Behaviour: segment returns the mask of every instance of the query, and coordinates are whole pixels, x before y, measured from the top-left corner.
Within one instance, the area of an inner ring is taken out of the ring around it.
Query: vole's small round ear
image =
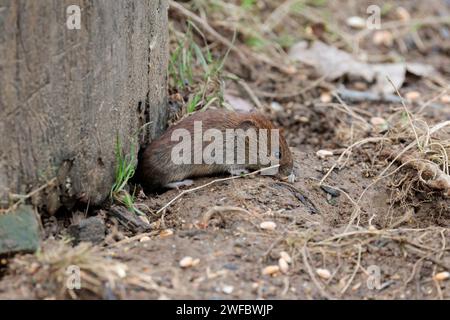
[[[246,129],[253,128],[257,127],[256,121],[255,121],[252,119],[245,119],[239,123],[239,128],[246,130]]]

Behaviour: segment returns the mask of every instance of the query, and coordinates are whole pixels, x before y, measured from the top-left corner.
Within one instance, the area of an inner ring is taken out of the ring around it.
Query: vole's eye
[[[281,155],[282,157],[281,152],[277,151],[276,151],[274,154],[277,159],[281,159]]]

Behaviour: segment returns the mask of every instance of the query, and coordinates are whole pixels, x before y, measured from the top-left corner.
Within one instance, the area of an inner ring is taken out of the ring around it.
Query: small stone
[[[421,95],[419,92],[415,91],[410,91],[405,94],[405,98],[410,101],[418,101],[416,100],[420,99]]]
[[[21,252],[35,252],[40,246],[40,233],[39,222],[32,206],[22,205],[19,208],[12,212],[6,213],[0,213],[0,255]]]
[[[442,281],[446,280],[450,278],[450,273],[446,271],[438,273],[432,278],[437,281]]]
[[[230,285],[223,285],[222,288],[223,293],[227,294],[231,294],[234,290],[234,287]]]
[[[318,276],[326,280],[330,279],[331,275],[330,271],[326,269],[325,269],[320,268],[316,269],[316,274],[317,272]]]
[[[323,159],[327,157],[333,156],[333,152],[328,150],[320,150],[316,152],[316,154],[319,158]]]
[[[340,196],[341,194],[342,193],[338,190],[334,188],[329,187],[324,185],[321,185],[320,188],[327,193],[327,196],[334,197],[336,198]]]
[[[281,251],[280,253],[280,257],[285,260],[288,264],[291,264],[292,263],[292,259],[288,253],[284,251]]]
[[[146,242],[151,240],[152,239],[148,236],[144,236],[140,238],[139,241],[142,242]]]
[[[266,230],[275,230],[276,226],[276,223],[272,221],[265,221],[260,224],[260,228]]]
[[[364,18],[357,16],[353,16],[348,18],[347,18],[346,22],[348,26],[349,26],[355,29],[364,29],[366,26],[366,21]]]
[[[271,265],[266,267],[262,270],[262,274],[265,275],[275,275],[275,274],[280,272],[280,267],[277,265]]]
[[[282,258],[281,257],[278,261],[278,265],[280,270],[281,270],[281,272],[285,274],[287,273],[289,269],[289,265],[288,265],[287,261]]]
[[[73,239],[73,243],[77,244],[81,242],[90,242],[96,244],[101,242],[105,238],[106,232],[106,227],[104,222],[102,218],[97,216],[91,217],[81,220],[79,223],[70,225],[67,230],[69,234]]]

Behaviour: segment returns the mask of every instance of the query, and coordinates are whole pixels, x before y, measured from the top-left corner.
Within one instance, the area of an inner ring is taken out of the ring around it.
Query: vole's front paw
[[[249,173],[249,171],[247,169],[243,168],[231,168],[229,171],[229,173],[233,176],[238,176]]]
[[[185,180],[168,183],[165,187],[167,188],[174,189],[178,189],[183,186],[189,186],[193,185],[193,180],[187,179],[185,179]]]

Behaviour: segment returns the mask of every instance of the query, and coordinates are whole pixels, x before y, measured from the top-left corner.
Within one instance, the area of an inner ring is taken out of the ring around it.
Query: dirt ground
[[[110,205],[100,208],[79,208],[104,220],[107,227],[106,238],[97,245],[82,244],[73,248],[67,240],[67,228],[73,220],[74,212],[62,212],[58,218],[42,215],[46,237],[41,252],[2,259],[0,298],[53,299],[57,298],[156,299],[450,299],[450,280],[446,280],[450,271],[450,197],[429,183],[420,168],[408,166],[407,161],[393,161],[396,155],[415,140],[414,133],[421,134],[427,130],[417,124],[417,132],[409,126],[402,104],[387,101],[367,102],[328,101],[326,95],[340,84],[366,91],[369,85],[346,78],[335,81],[321,80],[312,67],[302,65],[299,72],[287,76],[272,66],[258,61],[247,70],[236,53],[231,52],[225,69],[246,79],[268,116],[285,130],[295,161],[296,181],[292,184],[258,174],[230,179],[211,177],[196,179],[193,187],[206,186],[179,195],[184,189],[150,195],[138,194],[139,208],[146,208],[151,231],[136,232],[118,223],[109,213]],[[439,79],[408,75],[398,93],[418,92],[420,98],[407,104],[411,115],[427,124],[427,129],[450,120],[450,103],[439,96],[443,89],[448,90],[450,81],[450,38],[448,24],[438,24],[418,30],[424,48],[401,51],[400,41],[388,46],[374,47],[370,39],[364,40],[360,46],[374,57],[400,53],[406,60],[429,64],[439,71]],[[393,9],[386,14],[386,19],[395,19],[395,8],[402,6],[415,18],[450,15],[450,3],[445,1],[405,1],[391,3]],[[348,16],[365,14],[366,4],[345,3],[346,10],[335,10],[344,3],[328,1],[326,6],[311,9],[326,11],[342,31],[351,32],[345,21]],[[67,266],[80,265],[82,289],[74,290],[67,287]],[[194,86],[183,90],[172,86],[172,105],[181,99],[185,105]],[[220,18],[220,12],[212,11],[211,25],[228,37],[232,35]],[[445,128],[432,140],[449,151],[450,129]],[[253,102],[249,94],[243,94],[235,83],[227,82],[231,92]],[[388,120],[388,130],[377,130],[373,121],[374,117]],[[283,27],[292,30],[296,23],[312,24],[291,19]],[[311,88],[298,95],[284,95],[300,88]],[[433,152],[417,152],[411,156],[427,158]],[[332,155],[319,157],[318,150],[332,150]],[[178,23],[178,14],[171,11],[171,18]],[[177,196],[180,197],[163,210],[159,210]],[[408,32],[398,38],[408,42]],[[281,105],[281,110],[272,107],[274,101]]]

